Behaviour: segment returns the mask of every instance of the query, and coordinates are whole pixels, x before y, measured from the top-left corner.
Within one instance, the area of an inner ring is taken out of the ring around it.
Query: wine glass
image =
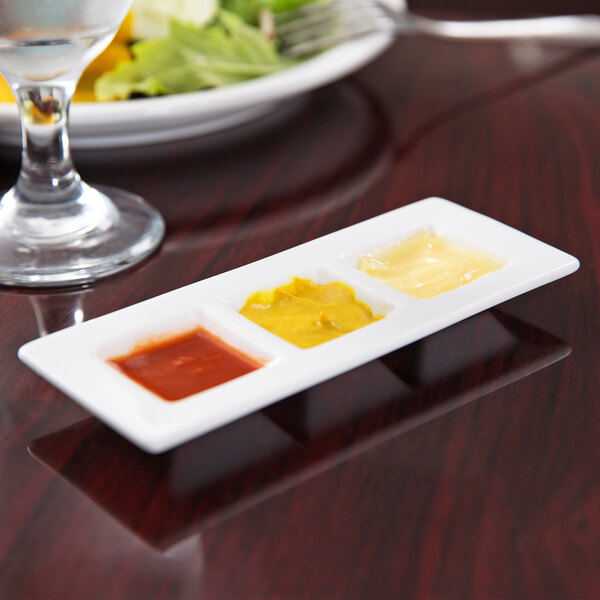
[[[164,234],[164,221],[158,212],[135,194],[109,187],[91,187],[81,180],[70,155],[67,120],[70,102],[77,80],[88,63],[108,45],[129,8],[132,0],[0,0],[0,71],[11,86],[17,102],[21,121],[23,145],[21,169],[17,182],[0,200],[0,284],[32,287],[73,285],[91,281],[120,271],[148,256],[160,243]]]

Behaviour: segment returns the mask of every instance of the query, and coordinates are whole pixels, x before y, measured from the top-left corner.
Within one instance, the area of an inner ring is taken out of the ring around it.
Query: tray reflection
[[[375,446],[562,359],[570,353],[570,347],[557,338],[498,310],[484,312],[413,344],[221,428],[159,456],[146,454],[92,417],[34,441],[28,446],[31,455],[76,487],[120,523],[150,545],[162,551],[195,534],[307,480]]]

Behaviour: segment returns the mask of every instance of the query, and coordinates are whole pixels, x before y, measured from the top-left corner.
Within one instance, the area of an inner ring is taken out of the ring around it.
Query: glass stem
[[[81,181],[71,158],[67,125],[68,111],[74,87],[54,84],[38,85],[30,83],[17,83],[12,86],[18,105],[22,131],[23,146],[21,170],[14,190],[15,200],[31,204],[53,204],[69,202],[77,199],[81,194]]]

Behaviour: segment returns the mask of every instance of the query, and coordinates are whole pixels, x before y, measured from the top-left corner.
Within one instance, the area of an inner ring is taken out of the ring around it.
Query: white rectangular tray
[[[21,360],[115,430],[146,451],[154,453],[161,452],[446,327],[461,320],[575,271],[580,264],[576,258],[503,224],[446,200],[433,197],[395,210],[264,259],[24,344],[18,352]],[[167,403],[108,364],[107,359],[127,353],[138,341],[157,335],[201,325],[240,350],[268,361],[266,367],[182,400]],[[360,299],[386,318],[311,349],[300,349],[256,325],[237,312],[251,293],[287,283],[294,276],[310,278],[320,283],[340,281],[352,287]],[[359,254],[391,244],[425,228],[468,244],[476,245],[507,261],[502,268],[455,290],[424,300],[405,295],[355,269]]]

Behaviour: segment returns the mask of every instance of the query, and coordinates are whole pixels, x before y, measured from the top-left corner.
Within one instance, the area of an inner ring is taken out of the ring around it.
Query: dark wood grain
[[[148,198],[165,216],[169,233],[161,249],[140,267],[85,289],[50,293],[0,292],[0,599],[175,598],[488,598],[600,598],[600,532],[598,308],[600,201],[600,50],[529,44],[461,44],[405,37],[359,73],[291,103],[266,119],[219,135],[143,148],[75,152],[76,163],[86,180],[125,187]],[[442,196],[503,221],[580,258],[582,267],[573,275],[518,298],[156,457],[141,452],[21,364],[16,349],[40,334],[73,324],[77,311],[88,319],[263,257],[432,194]],[[0,148],[0,188],[9,187],[18,170],[18,151]]]

